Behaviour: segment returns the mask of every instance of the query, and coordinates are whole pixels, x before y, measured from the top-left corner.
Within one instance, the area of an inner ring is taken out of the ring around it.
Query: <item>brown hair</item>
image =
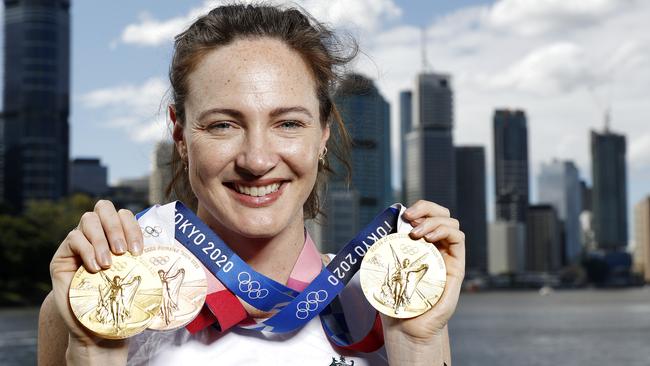
[[[193,23],[188,29],[176,36],[172,61],[169,73],[177,123],[185,124],[185,101],[188,94],[188,76],[208,52],[231,43],[236,39],[269,37],[280,40],[299,53],[313,73],[316,85],[316,93],[319,103],[319,111],[322,126],[331,125],[332,136],[328,142],[328,150],[340,160],[345,170],[346,181],[349,181],[350,173],[349,153],[350,139],[339,113],[332,100],[332,96],[342,74],[342,68],[358,54],[358,44],[350,37],[347,45],[331,30],[305,12],[292,7],[284,9],[267,5],[244,5],[236,4],[217,7]],[[171,165],[173,177],[167,190],[168,197],[173,192],[177,198],[196,209],[197,200],[191,188],[184,164],[177,150],[173,148]],[[326,156],[323,164],[319,164],[316,183],[303,207],[305,218],[315,218],[320,211],[319,193],[324,191],[327,174],[333,172],[329,161]]]

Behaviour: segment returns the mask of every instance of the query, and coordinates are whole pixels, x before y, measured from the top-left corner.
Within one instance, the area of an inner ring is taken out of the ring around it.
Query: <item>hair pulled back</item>
[[[188,93],[188,78],[208,52],[231,43],[238,39],[262,38],[266,37],[280,40],[299,54],[312,72],[316,87],[315,91],[319,104],[320,123],[323,128],[328,124],[331,128],[331,137],[327,144],[328,150],[340,160],[349,179],[350,174],[349,153],[350,139],[332,97],[336,87],[341,79],[344,66],[355,57],[358,51],[357,43],[351,38],[349,44],[345,44],[325,25],[317,21],[306,12],[293,7],[285,8],[263,4],[251,5],[234,4],[217,7],[197,20],[186,30],[175,37],[174,50],[169,76],[177,123],[186,124],[185,103]],[[177,198],[196,209],[197,200],[191,188],[180,154],[173,147],[171,164],[172,170],[172,179],[167,191],[168,196],[173,192]],[[333,173],[329,161],[326,156],[324,163],[319,165],[316,183],[303,207],[305,218],[314,218],[320,211],[319,192],[324,191],[327,173]]]

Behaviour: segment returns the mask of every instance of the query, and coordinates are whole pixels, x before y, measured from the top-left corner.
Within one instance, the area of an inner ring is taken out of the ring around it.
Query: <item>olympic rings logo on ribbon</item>
[[[164,265],[169,261],[169,257],[167,256],[157,256],[149,259],[149,260],[153,265],[160,266]]]
[[[299,302],[296,306],[296,317],[299,319],[306,319],[309,315],[309,314],[317,309],[319,304],[327,300],[328,296],[327,291],[323,290],[319,290],[317,291],[312,291],[308,293],[305,300]]]
[[[142,228],[141,227],[143,234],[144,237],[158,237],[162,232],[162,228],[159,226],[146,226]]]
[[[268,289],[261,288],[260,282],[251,279],[251,275],[247,272],[243,271],[238,274],[239,290],[246,294],[251,299],[262,299],[266,297],[269,293]]]

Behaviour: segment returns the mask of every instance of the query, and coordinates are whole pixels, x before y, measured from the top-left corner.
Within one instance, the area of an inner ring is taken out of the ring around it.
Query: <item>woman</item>
[[[345,50],[330,31],[298,10],[264,6],[237,6],[217,7],[177,37],[170,74],[174,102],[169,109],[175,143],[176,175],[173,183],[176,194],[196,210],[198,216],[255,270],[280,283],[286,283],[306,242],[304,220],[318,214],[318,192],[329,166],[326,147],[334,148],[333,134],[345,136],[342,122],[330,97],[336,78],[336,71],[355,55],[341,55]],[[107,341],[93,336],[76,322],[69,308],[67,293],[73,275],[81,264],[92,273],[111,267],[110,254],[141,253],[143,240],[139,226],[131,211],[117,210],[109,201],[99,201],[94,210],[83,215],[77,229],[70,232],[55,254],[51,264],[53,290],[42,306],[39,333],[39,363],[60,365],[65,357],[70,364],[126,364],[129,341]],[[443,254],[447,268],[447,284],[442,298],[434,308],[419,317],[405,320],[382,317],[386,354],[391,365],[450,364],[446,324],[456,307],[464,270],[464,237],[457,220],[450,218],[448,210],[431,202],[419,201],[403,214],[415,228],[409,235],[436,244]],[[182,354],[186,363],[238,336],[235,345],[262,337],[233,331],[197,345],[188,337],[175,341],[155,362],[172,361],[174,354]],[[225,364],[251,362],[251,350],[269,349],[274,353],[265,356],[266,363],[311,364],[282,346],[304,335],[305,328],[278,339],[257,341],[254,347],[239,346],[240,361],[220,359]],[[270,315],[243,304],[252,318],[262,318]],[[340,355],[322,336],[318,347],[330,348],[332,357]],[[365,355],[348,355],[348,359],[362,364]],[[219,352],[233,351],[223,346]]]

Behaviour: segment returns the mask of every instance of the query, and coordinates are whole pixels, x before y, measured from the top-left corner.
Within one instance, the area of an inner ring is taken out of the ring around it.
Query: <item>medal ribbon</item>
[[[176,202],[161,207],[175,206],[174,221],[175,239],[187,248],[232,293],[258,309],[275,313],[272,317],[260,321],[245,328],[274,332],[288,332],[303,326],[313,318],[327,308],[359,269],[362,260],[369,247],[384,236],[397,231],[398,223],[401,227],[405,222],[399,219],[402,208],[400,204],[393,205],[382,212],[340,251],[320,272],[303,291],[298,292],[255,271],[232,250],[190,210],[177,200]],[[382,330],[378,315],[373,326],[374,335],[366,337],[360,342],[353,344],[336,332],[332,319],[336,314],[329,309],[320,317],[323,327],[333,343],[341,347],[362,350],[382,346],[369,346],[368,343],[377,343],[370,338],[376,338],[377,330]],[[222,293],[220,301],[225,301],[226,307],[232,309],[238,301],[233,295],[229,300]],[[208,322],[212,319],[204,319],[206,314],[201,314],[198,322]],[[220,321],[221,329],[226,330],[218,315],[214,314]],[[137,214],[140,218],[147,211]]]

